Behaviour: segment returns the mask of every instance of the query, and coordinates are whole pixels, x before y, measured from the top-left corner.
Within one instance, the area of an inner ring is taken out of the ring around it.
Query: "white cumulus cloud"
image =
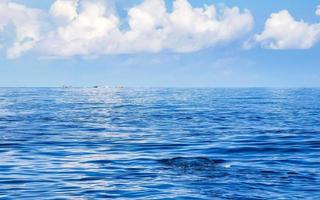
[[[39,45],[42,50],[50,56],[59,56],[66,57],[76,55],[92,55],[105,53],[107,48],[122,38],[118,37],[116,38],[111,35],[115,34],[119,35],[118,25],[119,27],[119,20],[115,15],[108,12],[107,4],[102,1],[94,0],[83,0],[78,3],[75,1],[73,2],[75,7],[69,9],[78,11],[72,16],[72,19],[66,18],[65,24],[55,27],[55,29],[49,32],[47,36]],[[61,13],[61,16],[67,16],[67,12],[65,12],[65,8],[56,8],[54,3],[52,10],[55,10],[55,13]],[[59,0],[56,2],[67,2],[67,0]]]
[[[7,46],[7,58],[15,58],[19,56],[24,52],[29,50],[33,48],[41,38],[41,32],[40,28],[41,24],[40,20],[42,13],[40,10],[28,8],[20,4],[13,3],[5,0],[0,0],[0,34],[9,28],[13,29],[11,35],[15,35],[13,43]]]
[[[307,49],[313,47],[320,38],[320,23],[311,24],[307,23],[302,20],[298,21],[292,17],[290,13],[286,10],[279,11],[281,12],[271,14],[270,18],[266,21],[265,25],[264,30],[261,34],[255,36],[255,40],[260,43],[264,48],[275,49]]]
[[[67,23],[71,21],[77,17],[78,15],[77,10],[78,4],[78,0],[58,0],[54,2],[50,9],[50,14],[59,22],[63,23]]]
[[[128,19],[120,19],[108,0],[56,0],[52,5],[45,19],[51,19],[51,27],[49,31],[41,26],[43,19],[39,19],[44,12],[7,1],[0,0],[0,31],[10,23],[14,23],[17,37],[12,45],[7,50],[8,57],[15,58],[25,51],[32,50],[44,56],[67,57],[76,55],[91,56],[107,54],[127,54],[143,52],[150,52],[155,53],[164,51],[184,53],[197,51],[205,48],[212,47],[239,39],[252,30],[254,19],[248,10],[241,11],[238,7],[217,7],[213,5],[195,8],[186,0],[174,0],[172,12],[168,10],[164,0],[145,0],[140,4],[128,9]]]
[[[80,0],[78,6],[83,8],[76,13],[75,18],[67,25],[62,27],[58,27],[44,43],[44,47],[49,55],[56,56],[88,55],[103,54],[114,54],[146,52],[159,52],[163,51],[180,52],[191,52],[200,50],[217,44],[234,40],[249,32],[252,28],[253,24],[253,18],[249,11],[241,12],[238,7],[231,8],[223,7],[218,13],[214,5],[208,6],[204,8],[193,8],[187,0],[177,0],[173,2],[173,11],[168,13],[164,0],[145,0],[141,4],[131,8],[128,11],[128,28],[124,29],[120,29],[121,20],[113,13],[109,11],[109,5],[103,1],[90,1]]]

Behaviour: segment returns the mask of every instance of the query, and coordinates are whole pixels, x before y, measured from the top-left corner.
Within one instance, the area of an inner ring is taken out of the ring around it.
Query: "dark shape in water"
[[[226,161],[222,159],[210,159],[206,157],[175,157],[177,158],[167,159],[163,159],[159,161],[173,168],[176,168],[186,170],[202,170],[209,169],[218,165],[222,163],[225,163]]]

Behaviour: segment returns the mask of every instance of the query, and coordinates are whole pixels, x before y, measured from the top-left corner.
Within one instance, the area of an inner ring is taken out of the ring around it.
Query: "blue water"
[[[320,89],[166,89],[154,88],[148,89],[138,88],[134,89],[46,88],[1,88],[0,93],[0,199],[149,199],[303,199],[320,199]]]

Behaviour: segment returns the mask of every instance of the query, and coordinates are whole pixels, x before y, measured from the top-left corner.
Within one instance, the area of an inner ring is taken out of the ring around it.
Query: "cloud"
[[[0,31],[10,23],[14,24],[17,37],[7,51],[8,58],[16,58],[23,52],[31,50],[43,56],[68,57],[77,55],[88,56],[93,56],[107,54],[130,54],[142,52],[158,53],[164,51],[182,53],[194,52],[209,47],[215,47],[219,45],[229,43],[242,37],[252,30],[254,19],[248,10],[241,11],[238,7],[217,7],[213,5],[195,8],[186,0],[173,0],[173,9],[169,12],[164,0],[145,0],[140,4],[128,9],[127,19],[120,19],[109,1],[105,0],[56,0],[52,5],[47,16],[43,17],[45,12],[36,9],[28,8],[22,5],[0,0]],[[46,19],[51,25],[48,31],[42,24]]]
[[[185,0],[176,0],[173,4],[173,10],[170,14],[166,10],[165,3],[161,0],[150,0],[144,2],[140,5],[129,10],[129,24],[131,29],[124,34],[125,38],[129,43],[134,44],[131,48],[132,51],[152,51],[157,52],[163,50],[169,50],[173,52],[178,52],[182,53],[198,51],[198,50],[219,44],[219,43],[228,42],[238,38],[249,32],[252,28],[253,24],[253,19],[249,11],[240,12],[239,8],[222,8],[218,13],[216,7],[213,5],[202,8],[194,8]]]
[[[110,10],[109,5],[103,1],[87,1],[81,0],[78,6],[82,8],[68,25],[62,27],[58,27],[44,43],[43,47],[50,56],[62,56],[108,54],[126,54],[144,52],[150,52],[155,53],[163,51],[180,52],[180,53],[197,51],[221,43],[231,41],[240,37],[250,31],[253,25],[253,19],[249,11],[240,12],[239,8],[222,8],[219,16],[214,5],[203,8],[193,8],[187,0],[176,0],[173,4],[173,11],[169,13],[163,0],[146,0],[140,4],[128,10],[128,28],[123,30],[119,29],[120,20],[114,13],[106,12]]]
[[[7,58],[15,58],[21,55],[22,53],[31,49],[35,46],[40,39],[41,35],[40,30],[40,20],[42,13],[42,11],[36,9],[28,8],[20,4],[13,3],[4,0],[0,0],[0,34],[9,28],[13,28],[12,32],[14,32],[15,36],[14,42],[7,47]]]
[[[320,16],[320,5],[318,5],[315,13],[317,16]]]
[[[50,13],[58,22],[63,23],[68,23],[70,22],[78,16],[77,10],[78,4],[78,0],[56,0],[53,4],[50,9]]]
[[[73,1],[67,0],[57,0],[51,8],[52,13],[56,13],[53,17],[64,18],[64,24],[56,27],[55,29],[49,32],[47,37],[39,44],[39,48],[49,56],[66,57],[76,55],[86,55],[91,56],[91,55],[107,53],[107,49],[112,47],[120,39],[119,24],[119,20],[115,15],[110,13],[108,8],[104,1],[92,0]],[[58,5],[68,5],[68,9],[78,11],[71,16],[65,7],[56,7],[58,1]],[[113,38],[113,34],[119,36]],[[70,1],[73,5],[70,6]]]
[[[308,49],[314,46],[320,38],[320,23],[310,24],[305,22],[301,20],[299,21],[295,20],[287,10],[283,10],[279,12],[271,14],[270,18],[266,21],[265,25],[264,30],[261,34],[255,36],[255,41],[261,43],[262,47],[270,49]]]

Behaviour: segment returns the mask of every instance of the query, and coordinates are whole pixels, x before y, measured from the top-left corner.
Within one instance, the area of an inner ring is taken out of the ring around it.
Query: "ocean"
[[[243,88],[0,88],[0,199],[31,199],[210,199],[320,199],[320,89]]]

